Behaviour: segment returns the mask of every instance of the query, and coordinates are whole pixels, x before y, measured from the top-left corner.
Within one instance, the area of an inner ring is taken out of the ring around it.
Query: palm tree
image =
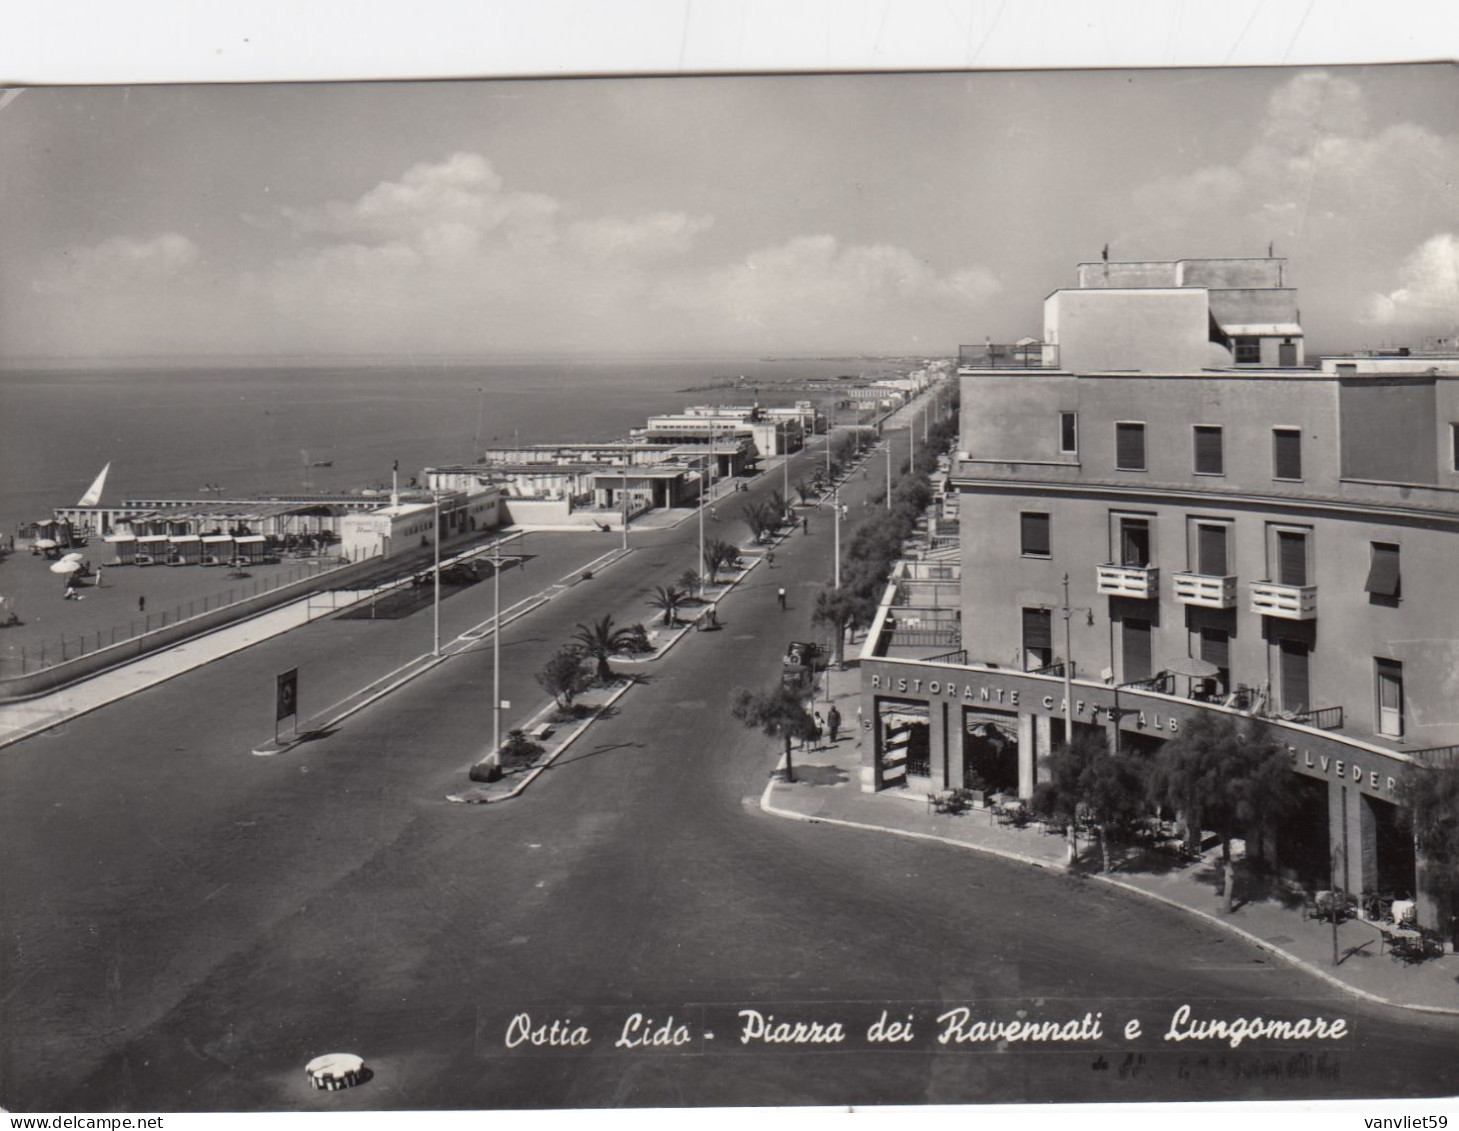
[[[662,624],[667,627],[677,624],[677,614],[685,599],[686,594],[678,589],[671,586],[656,586],[653,595],[646,603],[651,607],[661,612],[663,617]]]
[[[1199,837],[1201,828],[1210,827],[1221,839],[1225,910],[1230,913],[1234,902],[1235,879],[1229,842],[1240,834],[1258,833],[1292,812],[1297,801],[1288,758],[1263,725],[1254,720],[1236,721],[1229,716],[1200,711],[1183,729],[1178,737],[1166,742],[1156,757],[1149,782],[1149,799],[1184,815],[1188,837]]]
[[[630,628],[614,627],[611,615],[605,615],[602,619],[586,625],[579,623],[573,635],[573,642],[578,645],[584,657],[593,659],[596,664],[596,678],[599,683],[609,683],[614,677],[608,661],[611,655],[625,650],[631,642],[632,634]]]
[[[763,536],[770,528],[774,520],[772,514],[766,504],[760,501],[746,502],[741,509],[742,516],[754,539],[757,543],[761,541]]]
[[[738,559],[739,555],[738,547],[719,539],[714,539],[707,543],[705,550],[705,566],[709,572],[710,583],[716,582],[719,570],[729,565]]]
[[[736,689],[732,696],[731,714],[749,729],[759,728],[767,736],[783,738],[786,764],[786,781],[793,781],[792,740],[813,737],[816,732],[815,721],[797,693],[781,683],[768,692],[758,694],[742,688]]]

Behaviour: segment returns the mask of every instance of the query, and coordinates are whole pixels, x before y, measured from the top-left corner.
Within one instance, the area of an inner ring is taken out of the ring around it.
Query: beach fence
[[[345,557],[307,559],[289,564],[264,576],[238,578],[221,590],[179,602],[172,607],[133,615],[128,620],[81,633],[27,641],[0,658],[0,680],[22,677],[76,661],[113,647],[172,630],[168,635],[177,636],[177,625],[197,620],[199,631],[208,631],[229,621],[222,611],[257,602],[260,597],[311,581],[325,578],[377,555],[357,555],[355,560]],[[337,599],[329,593],[310,593],[309,616],[325,615],[348,602],[348,598]],[[141,654],[149,649],[132,649],[131,655]]]

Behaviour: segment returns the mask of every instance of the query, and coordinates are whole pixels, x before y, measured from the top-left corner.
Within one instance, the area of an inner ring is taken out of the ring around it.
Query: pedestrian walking
[[[767,568],[773,568],[774,564],[774,550],[767,552],[766,558],[767,564]]]
[[[803,534],[808,535],[808,516],[803,516],[802,520]]]
[[[779,605],[783,612],[786,608],[786,591],[783,587],[779,587],[777,596]]]
[[[96,587],[102,587],[103,583],[103,573],[104,567],[97,567],[96,572]]]
[[[139,614],[145,613],[145,608],[146,600],[145,595],[140,595],[138,599],[138,610]]]
[[[841,716],[837,708],[833,703],[827,715],[826,721],[829,732],[830,742],[834,745],[838,740],[838,735],[842,720]]]
[[[814,715],[815,730],[814,735],[815,744],[815,749],[820,749],[823,736],[825,732],[826,724],[825,720],[818,710]]]

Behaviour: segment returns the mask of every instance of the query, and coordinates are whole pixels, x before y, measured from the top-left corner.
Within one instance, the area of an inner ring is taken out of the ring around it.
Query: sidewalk
[[[1371,924],[1354,918],[1338,926],[1339,964],[1333,965],[1333,931],[1330,924],[1302,919],[1301,906],[1273,895],[1238,904],[1230,915],[1224,914],[1216,880],[1218,849],[1185,866],[1162,860],[1157,871],[1115,870],[1111,875],[1099,875],[1099,847],[1081,840],[1077,874],[1172,906],[1239,935],[1329,983],[1369,1000],[1427,1012],[1459,1014],[1459,955],[1450,954],[1408,966],[1380,952],[1381,936]],[[893,789],[875,794],[861,792],[861,756],[871,733],[856,727],[860,690],[859,670],[829,671],[831,696],[840,709],[846,732],[835,745],[793,754],[795,781],[787,784],[778,771],[765,790],[760,806],[768,813],[792,819],[832,823],[898,836],[933,840],[1052,870],[1065,871],[1065,840],[1031,825],[1023,829],[996,826],[990,811],[974,809],[960,815],[930,813],[925,794]],[[824,689],[816,703],[825,714]]]

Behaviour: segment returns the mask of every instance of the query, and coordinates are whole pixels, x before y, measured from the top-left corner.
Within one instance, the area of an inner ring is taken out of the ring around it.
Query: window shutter
[[[1126,424],[1116,424],[1116,465],[1118,469],[1131,470],[1145,470],[1144,424]]]
[[[1203,575],[1221,577],[1226,576],[1228,571],[1227,533],[1225,526],[1197,524],[1197,558],[1198,572]]]
[[[1310,708],[1309,675],[1309,650],[1304,643],[1283,639],[1280,646],[1281,701],[1284,711],[1304,711]]]
[[[1050,516],[1046,514],[1024,512],[1020,514],[1021,524],[1021,552],[1025,555],[1050,555]]]
[[[1400,566],[1399,546],[1373,543],[1370,570],[1365,586],[1366,591],[1373,594],[1389,597],[1399,596]]]
[[[1302,479],[1301,442],[1301,432],[1287,429],[1273,431],[1274,453],[1274,477],[1281,479]]]
[[[1122,652],[1124,681],[1147,679],[1151,673],[1151,625],[1149,619],[1125,618],[1122,622]]]
[[[1278,531],[1278,584],[1294,586],[1306,586],[1307,580],[1306,535],[1301,533]]]
[[[1200,658],[1223,670],[1229,670],[1230,662],[1229,633],[1224,630],[1214,629],[1201,629]]]
[[[1052,649],[1052,635],[1051,612],[1047,610],[1025,608],[1023,612],[1023,637],[1025,650],[1044,649]]]
[[[1223,474],[1224,470],[1222,429],[1219,427],[1199,426],[1194,429],[1195,472],[1206,474]]]

